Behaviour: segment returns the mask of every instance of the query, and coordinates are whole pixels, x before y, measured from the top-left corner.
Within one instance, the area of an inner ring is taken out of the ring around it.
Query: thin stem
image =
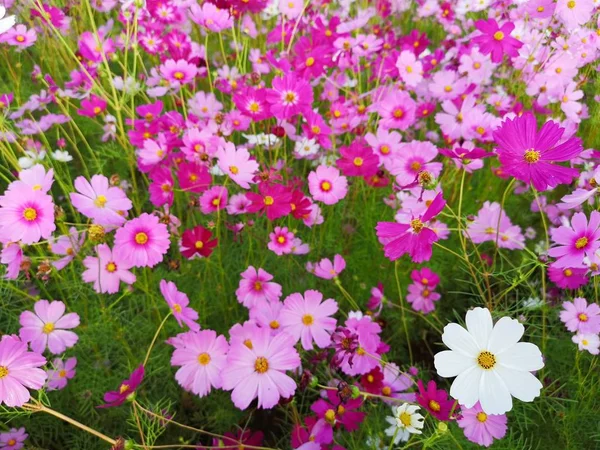
[[[171,316],[172,312],[171,310],[165,317],[159,326],[147,351],[143,364],[145,367],[148,361],[152,350],[157,339],[159,334],[167,320],[170,316]]]

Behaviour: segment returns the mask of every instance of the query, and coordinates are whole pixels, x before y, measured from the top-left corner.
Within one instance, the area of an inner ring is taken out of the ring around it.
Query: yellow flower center
[[[264,199],[264,204],[268,206],[270,206],[274,204],[274,200],[272,196],[265,196]]]
[[[184,74],[180,71],[178,71],[174,73],[174,78],[177,80],[182,80],[184,78]]]
[[[142,245],[147,243],[149,238],[148,239],[148,235],[144,232],[138,232],[135,236],[135,242],[138,244]]]
[[[477,62],[476,61],[473,65],[474,70],[475,69],[479,69],[481,67],[481,63]]]
[[[211,360],[211,358],[209,354],[205,352],[199,355],[197,359],[198,359],[198,362],[202,365],[207,365]]]
[[[204,246],[204,242],[200,240],[199,240],[195,242],[194,247],[199,250],[203,248]]]
[[[254,290],[259,291],[262,289],[262,283],[258,281],[254,283]]]
[[[22,214],[24,219],[26,219],[28,221],[32,221],[36,219],[37,217],[37,212],[34,208],[30,207],[24,209]]]
[[[230,166],[229,169],[231,173],[235,175],[235,174],[239,173],[239,168],[235,166]]]
[[[395,109],[393,113],[394,118],[399,119],[403,117],[404,113],[404,111],[402,109],[398,108],[399,109]]]
[[[280,236],[277,238],[277,242],[281,244],[285,243],[286,242],[286,238],[284,236]]]
[[[260,106],[257,102],[253,101],[250,104],[248,109],[252,112],[256,113],[259,112],[260,108]]]
[[[21,35],[17,35],[19,36],[15,36],[17,37],[15,38],[17,42],[21,43],[25,41],[25,37]]]
[[[312,57],[308,57],[305,63],[306,66],[308,67],[312,67],[314,65],[315,61],[316,60]]]
[[[172,308],[176,313],[180,313],[182,312],[182,308],[180,304],[175,303]]]
[[[589,341],[585,339],[581,339],[583,340],[581,342],[583,346],[587,346],[589,343]]]
[[[430,400],[429,403],[429,408],[433,411],[438,412],[441,410],[441,406],[440,405],[437,401],[433,400]]]
[[[67,374],[66,370],[62,369],[64,370],[60,370],[58,375],[59,375],[60,378],[63,378],[67,376]]]
[[[420,233],[424,226],[423,222],[419,219],[413,219],[410,223],[410,225],[412,229],[415,233]]]
[[[319,127],[315,125],[314,124],[311,128],[311,132],[314,134],[320,134],[321,130],[320,127]]]
[[[494,355],[490,352],[488,351],[482,351],[477,358],[477,362],[480,367],[486,370],[489,370],[493,368],[496,364],[496,359]]]
[[[575,244],[576,249],[581,249],[585,247],[588,243],[588,238],[586,237],[582,237],[578,239],[577,240]]]
[[[578,315],[578,319],[583,322],[587,322],[588,321],[588,317],[587,314],[583,313],[581,313]]]
[[[385,396],[390,396],[391,392],[391,388],[388,386],[386,386],[382,388],[382,394]]]
[[[479,125],[476,129],[476,132],[481,135],[483,135],[485,132],[485,128],[484,128],[480,126]]]
[[[444,87],[444,91],[448,93],[452,91],[452,87],[448,85]]]
[[[402,425],[406,427],[410,426],[412,421],[411,419],[411,415],[406,412],[402,412],[399,418]]]
[[[364,161],[363,162],[363,158],[359,157],[355,157],[353,161],[354,165],[358,167],[362,166]]]
[[[332,187],[330,182],[326,181],[323,181],[321,184],[321,190],[326,192],[330,191]]]
[[[504,33],[501,31],[496,31],[493,36],[495,40],[500,41],[504,39]]]
[[[335,422],[336,417],[335,412],[333,409],[328,409],[325,414],[324,417],[325,421],[330,424],[333,425]]]
[[[412,163],[411,166],[410,166],[413,171],[419,171],[423,165],[419,162],[416,161]]]
[[[122,384],[119,389],[119,393],[122,394],[128,391],[130,387],[126,384]]]
[[[220,202],[220,198],[217,198],[213,199],[211,203],[212,203],[213,206],[219,206]]]
[[[357,350],[357,355],[362,356],[364,356],[366,353],[366,351],[361,347],[360,346]]]
[[[252,349],[253,349],[253,345],[251,340],[250,339],[246,339],[243,343],[247,348]]]
[[[270,322],[269,325],[271,329],[278,329],[280,326],[279,322],[276,320],[274,320]]]
[[[104,207],[107,202],[107,198],[103,195],[98,195],[94,201],[94,203],[96,206],[101,208]]]
[[[42,330],[45,334],[50,334],[54,329],[55,328],[54,323],[50,322],[49,322],[45,324]]]
[[[34,191],[38,191],[42,189],[42,186],[39,184],[37,184],[32,187],[32,188]]]
[[[528,163],[536,163],[540,158],[540,152],[533,149],[530,149],[525,152],[524,157],[525,161]]]
[[[576,2],[572,0],[567,3],[567,7],[570,9],[574,9],[576,5]]]
[[[565,269],[563,272],[563,274],[567,277],[573,276],[572,275],[573,273],[571,269]]]
[[[255,362],[255,371],[261,374],[267,372],[269,369],[269,364],[266,358],[264,357],[258,357]]]
[[[15,446],[17,442],[15,439],[10,439],[7,443],[9,447],[11,446]]]
[[[479,412],[476,416],[477,420],[482,423],[486,422],[487,418],[487,414],[483,412]]]
[[[291,103],[295,101],[296,99],[296,94],[293,92],[287,92],[285,96],[285,101],[289,103]]]
[[[314,319],[312,315],[308,314],[307,314],[302,317],[302,323],[307,326],[309,326],[313,324],[314,323]]]
[[[0,379],[2,379],[6,377],[9,373],[8,368],[4,366],[0,366]]]
[[[390,153],[390,147],[388,145],[384,145],[380,147],[380,152],[385,155]]]
[[[542,6],[538,6],[537,11],[541,13],[542,12],[546,9]]]
[[[105,268],[108,272],[113,273],[117,270],[117,267],[115,263],[113,262],[109,262],[105,267]]]

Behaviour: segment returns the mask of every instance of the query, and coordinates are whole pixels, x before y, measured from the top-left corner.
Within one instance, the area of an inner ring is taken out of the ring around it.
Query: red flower
[[[361,377],[360,382],[366,392],[373,394],[381,394],[381,390],[383,387],[383,381],[384,377],[379,365],[369,372],[365,374]]]
[[[204,257],[208,257],[212,253],[218,242],[218,239],[212,239],[212,232],[201,226],[197,226],[192,229],[184,231],[182,235],[181,252],[186,258],[190,259],[197,255]]]

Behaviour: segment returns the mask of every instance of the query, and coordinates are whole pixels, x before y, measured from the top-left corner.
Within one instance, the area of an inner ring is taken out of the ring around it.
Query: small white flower
[[[52,153],[52,157],[56,160],[62,162],[69,162],[73,160],[73,158],[69,153],[68,151],[62,150],[57,150]]]
[[[387,436],[393,437],[393,443],[397,444],[401,441],[408,441],[410,434],[421,434],[421,430],[424,425],[424,417],[418,413],[419,407],[405,403],[400,406],[392,407],[393,416],[386,417],[386,420],[391,426],[385,430]]]
[[[522,302],[523,308],[533,310],[531,309],[536,309],[540,308],[543,304],[543,302],[540,298],[536,297],[529,297],[529,298],[525,300]]]
[[[299,158],[303,158],[314,155],[318,153],[320,148],[316,140],[314,139],[303,138],[296,142],[294,150],[298,157]]]
[[[224,176],[225,174],[219,167],[216,163],[215,165],[210,168],[209,171],[211,175],[216,176]]]
[[[450,350],[437,353],[434,358],[435,367],[439,376],[446,377],[456,377],[451,386],[450,395],[466,408],[471,408],[479,401],[484,412],[488,414],[504,414],[512,409],[512,396],[528,403],[541,394],[542,383],[530,372],[540,370],[544,365],[541,353],[538,347],[531,343],[519,342],[524,333],[524,327],[516,320],[504,316],[494,326],[489,309],[478,307],[466,313],[466,329],[454,322],[446,325],[441,339]]]
[[[31,151],[25,151],[25,156],[19,158],[18,161],[19,166],[23,169],[27,169],[31,167],[37,163],[42,161],[46,155],[46,151],[42,151],[38,153]]]
[[[590,354],[594,355],[598,355],[600,352],[600,337],[596,334],[588,334],[578,333],[572,337],[572,341],[577,344],[580,351],[587,350]]]
[[[14,15],[9,16],[5,18],[6,10],[4,6],[0,6],[0,34],[2,34],[9,30],[15,25],[16,21],[16,19]]]
[[[248,141],[249,145],[254,145],[273,146],[279,143],[279,138],[273,134],[266,134],[263,133],[255,135],[243,134],[243,135]]]

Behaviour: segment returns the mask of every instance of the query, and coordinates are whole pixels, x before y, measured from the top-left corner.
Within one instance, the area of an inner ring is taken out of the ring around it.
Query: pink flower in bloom
[[[415,402],[417,394],[405,392],[415,383],[408,374],[401,372],[397,365],[393,363],[386,363],[383,369],[383,386],[381,390],[381,395],[388,397],[396,398],[408,402]],[[386,399],[386,403],[394,404],[398,403]]]
[[[12,427],[8,432],[0,433],[0,449],[5,450],[19,450],[23,448],[25,440],[28,438],[28,434],[25,431],[24,427],[17,429]]]
[[[275,227],[274,231],[268,235],[270,240],[267,246],[269,249],[279,256],[286,254],[291,253],[294,243],[294,238],[295,236],[293,232],[289,231],[287,227]]]
[[[289,214],[292,210],[292,191],[285,186],[278,184],[271,184],[264,182],[259,184],[259,193],[250,192],[246,193],[246,197],[253,203],[248,207],[248,211],[253,213],[260,212],[266,212],[267,218],[271,221]]]
[[[180,164],[177,173],[177,177],[182,190],[188,192],[201,193],[207,190],[212,182],[212,178],[207,167],[196,162],[184,162]]]
[[[575,213],[571,220],[571,227],[561,226],[551,230],[552,240],[559,245],[548,250],[549,256],[557,258],[553,265],[554,267],[561,268],[574,266],[578,267],[582,265],[584,257],[592,258],[600,246],[600,213],[592,210],[589,223],[584,213],[581,212]]]
[[[408,292],[406,299],[412,306],[413,309],[427,314],[431,312],[435,309],[434,302],[438,301],[441,297],[441,295],[433,290],[436,286],[425,285],[419,282],[414,282],[408,286]]]
[[[107,244],[99,244],[96,249],[98,257],[88,256],[84,259],[83,263],[87,270],[82,273],[83,282],[94,283],[94,290],[99,293],[107,293],[112,294],[119,291],[120,282],[122,281],[130,285],[136,281],[136,276],[128,270],[132,267],[130,261],[123,260],[115,251],[114,253]]]
[[[45,371],[41,368],[47,361],[41,354],[28,351],[28,345],[15,336],[11,335],[3,335],[0,341],[0,404],[4,404],[9,407],[20,407],[30,399],[30,394],[28,389],[37,390],[41,389],[46,381],[47,375]]]
[[[378,361],[379,356],[378,352],[381,341],[379,335],[381,332],[381,328],[377,323],[373,322],[369,316],[364,316],[361,318],[350,318],[346,320],[345,327],[340,330],[340,326],[332,337],[336,351],[336,363],[344,373],[351,376],[362,375],[370,371],[380,364]]]
[[[20,314],[20,322],[21,328],[19,332],[21,339],[29,344],[32,350],[38,353],[42,353],[47,348],[54,354],[61,354],[68,348],[72,347],[78,340],[78,336],[73,332],[67,330],[77,327],[80,323],[80,319],[78,313],[71,313],[65,314],[65,304],[61,301],[54,301],[40,300],[34,304],[34,313],[30,311],[25,311]]]
[[[408,253],[410,255],[413,262],[418,263],[429,260],[432,254],[432,249],[433,243],[439,239],[436,233],[430,228],[425,225],[441,212],[446,203],[442,196],[442,193],[439,193],[422,216],[412,219],[410,224],[404,224],[389,222],[379,222],[376,227],[377,235],[379,242],[384,245],[384,252],[386,257],[393,261]]]
[[[64,361],[58,358],[53,361],[53,368],[48,370],[48,383],[47,381],[48,391],[61,390],[65,388],[69,379],[72,379],[76,373],[75,369],[77,362],[77,358],[72,357]]]
[[[255,305],[257,301],[264,300],[271,302],[278,302],[282,293],[282,289],[281,285],[272,281],[273,276],[261,268],[256,269],[250,265],[245,271],[241,273],[241,279],[236,294],[239,303],[242,303],[246,308],[251,308]]]
[[[254,160],[250,159],[250,153],[244,148],[240,148],[236,150],[235,146],[232,142],[228,142],[216,152],[216,156],[218,159],[218,167],[237,184],[245,189],[249,189],[251,183],[253,183],[254,176],[259,168],[259,164]]]
[[[346,265],[344,258],[340,254],[335,254],[333,262],[327,258],[324,258],[315,265],[314,269],[314,273],[317,277],[325,279],[331,279],[335,278],[345,269]]]
[[[313,100],[313,90],[309,83],[303,79],[297,78],[294,74],[290,72],[281,77],[274,78],[272,82],[272,89],[267,89],[266,95],[266,99],[270,106],[271,113],[277,118],[283,120],[287,120],[292,118],[298,114],[310,111]]]
[[[416,181],[420,173],[427,172],[433,177],[438,177],[442,169],[442,163],[434,162],[430,162],[438,156],[438,149],[429,142],[411,141],[413,142],[400,144],[398,152],[393,157],[392,162],[388,165],[390,173],[396,177],[396,182],[401,186],[407,186]]]
[[[171,366],[181,366],[174,377],[182,387],[201,397],[208,395],[213,387],[220,388],[222,383],[221,373],[226,366],[227,354],[229,346],[225,337],[212,330],[201,330],[203,331],[185,333],[182,337],[183,347],[176,348],[171,359]]]
[[[173,178],[170,169],[163,167],[159,167],[150,172],[149,176],[152,181],[148,189],[151,203],[156,207],[165,205],[172,206],[174,198],[174,194],[173,190],[174,184]]]
[[[46,194],[50,189],[54,181],[53,177],[54,173],[53,169],[50,169],[46,172],[45,168],[39,163],[28,169],[22,170],[19,174],[19,179],[11,183],[8,187],[8,189],[13,189],[24,185],[35,191],[39,191]]]
[[[82,214],[94,220],[94,223],[104,226],[116,225],[119,226],[126,222],[124,214],[133,207],[132,203],[120,187],[110,187],[108,178],[103,175],[94,175],[89,183],[82,175],[76,178],[74,183],[75,189],[79,192],[70,194],[71,201],[74,207]]]
[[[177,87],[183,84],[188,84],[192,82],[198,71],[196,66],[183,59],[180,59],[176,61],[172,59],[168,59],[159,68],[162,77],[172,85]]]
[[[93,94],[92,94],[89,99],[85,99],[81,101],[81,108],[77,112],[79,115],[94,118],[106,110],[107,105],[107,101]]]
[[[568,330],[572,332],[589,333],[600,333],[600,306],[595,303],[588,304],[585,298],[578,297],[573,300],[573,302],[567,301],[563,303],[563,309],[560,314],[561,321],[564,322]]]
[[[493,443],[494,439],[501,439],[505,436],[507,429],[507,418],[505,414],[498,415],[486,414],[482,409],[478,401],[472,408],[466,408],[461,406],[461,417],[457,421],[459,427],[463,429],[465,436],[468,440],[484,447],[488,447]]]
[[[269,328],[261,328],[256,331],[251,348],[241,343],[231,346],[227,357],[227,363],[222,373],[223,389],[232,391],[232,401],[239,409],[246,409],[254,399],[258,397],[258,408],[268,409],[274,407],[279,401],[281,397],[288,398],[294,394],[296,387],[294,380],[285,374],[286,371],[296,369],[300,364],[300,357],[294,346],[294,338],[283,332],[272,337]]]
[[[504,53],[510,57],[514,57],[518,56],[518,51],[523,45],[523,43],[509,35],[515,29],[515,25],[511,22],[506,22],[500,28],[495,19],[489,19],[487,20],[476,20],[475,27],[484,34],[472,38],[472,42],[479,45],[479,50],[481,54],[486,55],[491,53],[491,59],[493,63],[501,63]]]
[[[340,427],[342,426],[348,431],[352,431],[357,430],[361,422],[363,421],[366,413],[358,411],[362,405],[363,398],[349,399],[343,403],[336,390],[326,390],[326,399],[320,399],[311,405],[311,409],[318,417],[322,419],[331,427],[336,426]]]
[[[588,269],[586,268],[573,268],[575,267],[560,269],[562,268],[557,268],[552,265],[548,268],[548,278],[552,281],[559,287],[563,289],[576,289],[587,284],[589,280],[586,276]]]
[[[301,293],[294,293],[288,296],[284,301],[284,306],[280,313],[279,320],[284,332],[289,334],[294,337],[296,341],[300,340],[304,349],[309,350],[313,350],[313,342],[320,348],[327,348],[331,342],[331,333],[336,327],[336,319],[332,317],[338,310],[338,306],[336,301],[332,299],[328,299],[323,302],[323,296],[319,291],[313,290],[306,290],[303,297]]]
[[[121,383],[117,391],[112,391],[106,392],[103,398],[105,404],[98,406],[98,408],[102,408],[117,407],[123,404],[131,394],[133,394],[141,383],[143,379],[145,371],[144,365],[140,364],[131,374],[129,378]]]
[[[192,331],[197,331],[201,328],[196,322],[199,316],[197,312],[189,306],[189,299],[185,293],[178,291],[177,287],[174,282],[169,282],[164,279],[160,281],[160,291],[171,310],[180,327],[183,327],[184,322]]]
[[[52,197],[39,191],[34,191],[27,187],[21,187],[5,191],[4,195],[0,196],[0,240],[15,242],[20,241],[24,244],[32,244],[42,239],[48,239],[55,229],[54,216],[54,205]]]
[[[499,248],[516,249],[522,249],[524,246],[525,239],[519,226],[513,225],[499,203],[486,201],[474,220],[469,224],[465,233],[474,243],[478,244],[484,242],[490,241],[498,245]]]
[[[233,17],[227,9],[220,9],[211,3],[204,3],[201,7],[194,3],[190,8],[190,17],[195,23],[208,29],[214,32],[219,32],[231,28],[233,25]]]
[[[359,142],[356,142],[347,147],[344,146],[339,149],[342,158],[337,159],[336,164],[341,170],[344,175],[349,176],[364,176],[366,177],[375,175],[378,172],[379,160],[378,156],[374,154],[370,148]]]
[[[160,221],[157,216],[144,213],[137,218],[130,220],[121,228],[117,230],[115,237],[115,254],[118,259],[124,261],[134,267],[152,267],[162,261],[170,246],[169,233],[166,225]]]
[[[333,167],[329,167],[324,165],[319,165],[315,171],[311,171],[308,177],[309,190],[314,199],[322,202],[327,205],[332,205],[345,198],[347,191],[347,178],[339,174],[339,170]]]
[[[436,383],[432,380],[428,382],[426,390],[422,380],[418,380],[417,385],[418,385],[419,393],[416,397],[419,404],[429,412],[434,417],[439,420],[444,421],[450,420],[450,414],[453,408],[455,402],[451,399],[448,399],[448,393],[442,389],[437,389]]]
[[[374,106],[374,110],[380,113],[381,118],[379,125],[385,129],[396,129],[405,130],[415,123],[415,119],[416,103],[406,92],[395,90],[383,98],[378,104]]]
[[[78,253],[84,243],[86,234],[85,232],[79,233],[75,227],[70,227],[68,235],[61,235],[50,243],[50,250],[56,255],[64,255],[62,258],[53,262],[54,267],[58,270],[62,270],[67,265],[71,262]]]
[[[25,25],[19,24],[4,33],[0,36],[0,42],[5,42],[10,45],[18,47],[21,49],[27,48],[31,46],[35,43],[37,39],[37,35],[35,29],[27,29]]]
[[[530,183],[539,191],[543,191],[549,188],[553,188],[560,184],[569,184],[573,178],[579,174],[577,169],[560,166],[554,162],[570,161],[578,156],[583,149],[580,138],[572,137],[557,146],[566,130],[554,121],[547,121],[538,132],[535,116],[530,111],[513,119],[507,119],[493,134],[497,147],[498,158],[502,164],[502,171],[526,183]]]
[[[228,200],[228,192],[226,187],[222,186],[214,186],[209,189],[203,193],[199,200],[200,202],[200,209],[203,214],[208,214],[222,210],[226,208]]]
[[[21,264],[23,261],[23,251],[21,247],[18,243],[12,243],[8,242],[10,243],[5,244],[0,255],[0,263],[6,264],[6,268],[5,279],[16,279],[18,276],[21,269]]]

